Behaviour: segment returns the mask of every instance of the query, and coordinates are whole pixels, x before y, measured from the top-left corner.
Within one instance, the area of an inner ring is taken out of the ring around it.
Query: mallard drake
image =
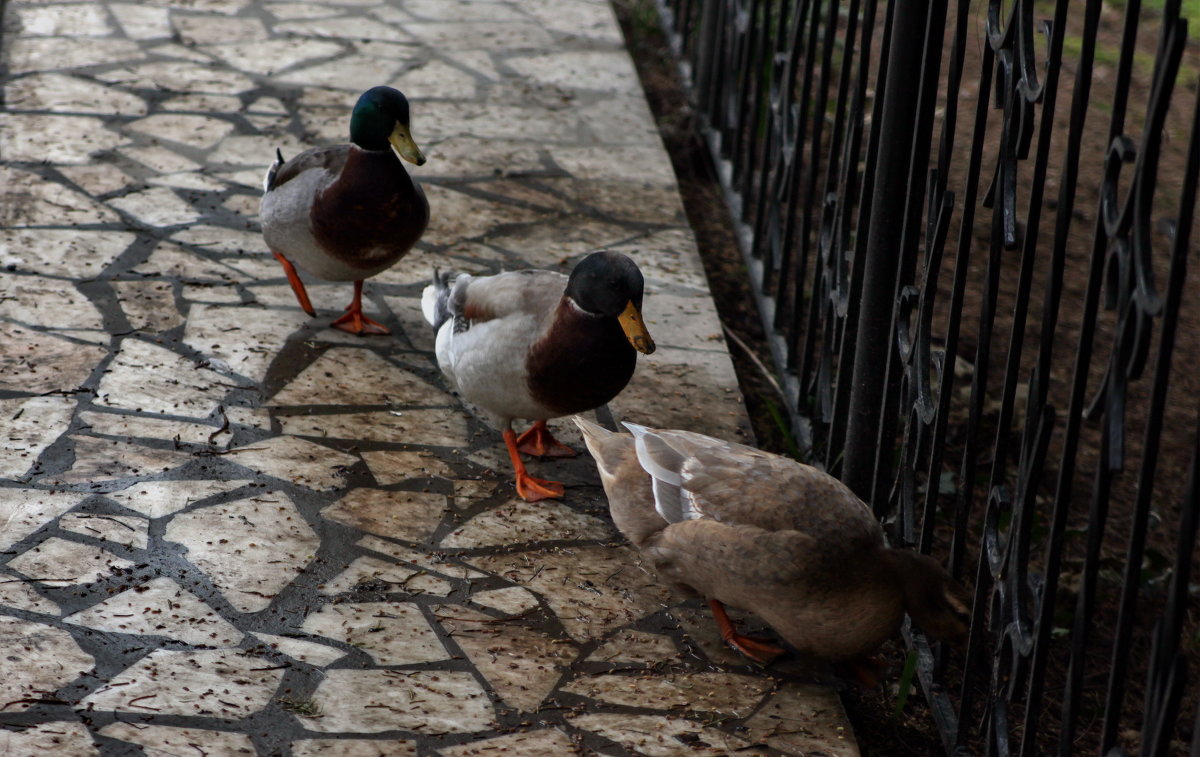
[[[404,256],[421,237],[429,221],[429,206],[421,187],[406,171],[397,156],[421,166],[426,160],[410,134],[408,101],[400,91],[380,85],[360,95],[350,118],[350,143],[309,149],[285,162],[280,151],[265,177],[260,215],[263,236],[274,257],[281,263],[301,307],[311,316],[316,315],[292,259],[311,274],[329,281],[354,281],[353,301],[331,326],[353,333],[388,334],[390,330],[363,314],[361,300],[363,280],[384,271]]]
[[[867,506],[837,479],[813,467],[746,446],[686,431],[662,430],[626,423],[632,434],[614,433],[576,416],[587,447],[595,459],[616,527],[639,549],[665,581],[707,597],[724,640],[743,654],[764,664],[783,651],[778,646],[737,634],[722,605],[727,604],[755,613],[800,653],[833,662],[861,660],[896,632],[906,612],[930,637],[957,641],[967,630],[968,612],[955,583],[932,557],[886,546],[881,526]]]
[[[634,371],[637,351],[650,355],[655,347],[641,317],[644,282],[640,270],[630,258],[614,251],[591,252],[567,275],[545,270],[524,270],[483,277],[458,275],[451,286],[449,275],[434,274],[434,282],[423,291],[422,306],[425,317],[436,331],[436,354],[439,366],[453,387],[468,402],[482,409],[502,432],[515,473],[517,492],[529,502],[563,495],[563,484],[530,477],[519,454],[569,458],[577,453],[556,440],[548,430],[546,420],[593,409],[611,400],[626,386]],[[517,438],[511,427],[516,417],[535,421],[530,429]]]

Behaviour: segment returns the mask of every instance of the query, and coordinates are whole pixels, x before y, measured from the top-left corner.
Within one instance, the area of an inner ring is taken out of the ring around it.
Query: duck
[[[354,296],[345,313],[331,323],[332,327],[356,334],[389,334],[391,330],[362,313],[362,282],[397,263],[421,239],[430,219],[429,205],[421,186],[403,167],[400,158],[420,167],[427,161],[411,135],[409,102],[403,93],[388,86],[376,86],[364,92],[357,100],[350,117],[350,143],[311,148],[285,161],[280,149],[265,176],[260,211],[262,233],[267,246],[282,266],[301,308],[310,316],[317,315],[292,261],[311,274],[327,281],[354,281]]]
[[[631,258],[617,251],[602,250],[587,254],[567,276],[551,270],[525,269],[484,276],[434,272],[433,281],[422,293],[422,313],[436,332],[435,349],[437,363],[453,389],[501,431],[513,467],[517,494],[529,502],[564,496],[564,486],[559,482],[535,478],[528,473],[520,454],[542,457],[574,457],[577,452],[554,438],[547,425],[547,420],[592,410],[610,401],[626,387],[634,372],[638,353],[651,354],[656,348],[642,317],[644,281],[641,271]],[[511,426],[516,418],[533,421],[532,426],[518,437]]]
[[[766,640],[740,635],[727,615],[726,604],[755,614],[800,654],[834,664],[869,665],[869,655],[897,631],[906,613],[930,638],[960,643],[969,628],[969,612],[960,587],[933,557],[887,545],[881,525],[867,505],[839,480],[817,468],[755,448],[684,430],[663,430],[625,422],[630,433],[618,433],[576,416],[585,444],[595,461],[614,523],[666,583],[687,594],[706,596],[724,642],[746,657],[766,665],[786,650]]]

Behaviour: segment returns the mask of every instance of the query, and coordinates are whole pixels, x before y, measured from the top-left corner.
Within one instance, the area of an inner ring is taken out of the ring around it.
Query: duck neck
[[[558,303],[549,327],[531,349],[527,361],[527,384],[533,397],[561,416],[592,409],[611,400],[622,390],[632,375],[636,362],[636,353],[626,338],[616,318],[588,313],[565,295]]]
[[[336,179],[331,184],[329,189],[361,196],[389,197],[396,192],[412,185],[412,180],[399,159],[390,147],[384,150],[367,150],[351,144],[344,166]]]

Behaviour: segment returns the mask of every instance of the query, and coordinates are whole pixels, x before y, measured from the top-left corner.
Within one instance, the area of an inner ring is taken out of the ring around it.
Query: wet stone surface
[[[435,266],[484,273],[534,266],[566,270],[590,250],[607,247],[631,254],[647,275],[645,317],[660,347],[611,407],[615,417],[744,440],[746,426],[736,382],[667,160],[608,4],[602,0],[164,0],[153,2],[8,0],[0,40],[0,526],[0,754],[519,755],[857,754],[836,698],[793,662],[762,669],[724,649],[700,602],[670,595],[613,529],[591,459],[530,462],[532,472],[568,483],[564,500],[530,505],[515,497],[500,436],[464,408],[439,375],[418,299]],[[302,314],[258,232],[260,178],[273,156],[343,139],[358,92],[376,83],[401,87],[412,101],[413,133],[430,161],[414,171],[431,198],[432,224],[417,250],[366,285],[366,311],[393,329],[392,337],[355,338],[327,327],[351,296],[349,285],[309,282],[318,317]],[[562,440],[581,448],[578,433],[558,422]]]

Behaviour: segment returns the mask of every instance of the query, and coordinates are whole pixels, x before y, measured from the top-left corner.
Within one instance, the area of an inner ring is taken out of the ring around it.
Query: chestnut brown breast
[[[574,414],[595,408],[613,399],[626,385],[632,376],[636,362],[636,354],[615,318],[591,316],[574,307],[565,297],[558,304],[552,324],[543,337],[531,347],[526,360],[528,390],[535,400],[561,415]]]
[[[333,256],[349,264],[369,268],[379,260],[402,256],[420,239],[429,221],[429,203],[392,151],[372,151],[350,148],[338,179],[316,195],[311,215],[314,236],[319,244]]]

